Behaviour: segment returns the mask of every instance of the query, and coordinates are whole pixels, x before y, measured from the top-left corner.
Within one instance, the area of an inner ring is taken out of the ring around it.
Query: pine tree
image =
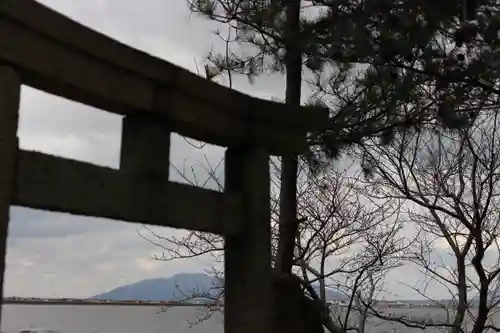
[[[319,0],[308,1],[289,0],[191,0],[190,8],[209,19],[227,24],[234,32],[236,44],[253,46],[253,52],[244,55],[233,53],[210,55],[210,64],[205,68],[210,78],[225,72],[237,73],[251,77],[267,72],[282,72],[287,74],[287,104],[300,104],[300,85],[302,81],[302,69],[312,73],[317,78],[310,103],[327,107],[331,114],[327,130],[320,133],[309,133],[310,150],[302,155],[312,168],[338,156],[342,151],[371,137],[380,137],[380,144],[388,144],[400,132],[432,129],[453,130],[470,126],[479,113],[498,106],[500,46],[499,36],[500,20],[500,4],[496,1],[472,0],[433,1],[429,0]],[[296,213],[296,192],[297,157],[284,156],[281,188],[280,237],[277,265],[284,273],[290,273],[293,262],[293,247],[297,228]],[[370,174],[370,164],[366,159],[362,167]]]
[[[364,137],[378,135],[383,143],[389,141],[398,131],[418,128],[424,124],[438,124],[446,128],[465,127],[475,115],[456,108],[463,96],[481,97],[496,96],[499,91],[493,82],[497,76],[498,40],[497,36],[500,20],[497,1],[463,0],[433,1],[426,0],[316,0],[301,1],[302,13],[299,26],[292,40],[301,53],[303,66],[317,78],[314,97],[311,103],[327,106],[332,111],[329,131],[311,136],[311,147],[321,145],[331,158],[337,156],[343,147],[362,141]],[[229,71],[253,77],[265,72],[286,72],[286,49],[287,5],[298,1],[272,0],[191,0],[190,8],[210,19],[226,23],[235,30],[234,43],[254,46],[254,52],[244,55],[234,53],[210,55],[210,72],[214,75]],[[430,95],[440,97],[433,108],[418,104]],[[406,109],[409,103],[415,103],[410,110]]]
[[[315,103],[327,104],[333,112],[329,130],[313,138],[311,144],[321,144],[329,157],[337,156],[341,148],[356,143],[361,143],[365,137],[379,136],[382,144],[387,143],[400,131],[415,130],[428,126],[451,130],[468,126],[477,117],[477,113],[495,105],[500,91],[498,87],[499,35],[499,1],[482,2],[442,1],[414,0],[404,1],[382,0],[363,1],[361,5],[356,1],[348,1],[339,6],[339,1],[318,0],[327,9],[311,23],[304,25],[304,30],[316,41],[310,43],[310,49],[305,55],[317,77],[317,85]],[[364,65],[363,73],[353,74],[352,63]],[[335,68],[338,74],[325,76],[325,67]],[[471,101],[482,104],[480,108],[469,105]],[[347,86],[345,77],[354,77]],[[466,17],[476,19],[467,21]]]

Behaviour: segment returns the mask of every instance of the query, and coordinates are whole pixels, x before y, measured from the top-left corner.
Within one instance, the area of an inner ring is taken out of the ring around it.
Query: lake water
[[[193,322],[201,312],[194,307],[178,307],[170,308],[164,313],[157,313],[158,307],[152,306],[110,306],[102,305],[98,306],[34,305],[5,305],[2,309],[2,320],[1,331],[7,333],[18,333],[20,329],[34,327],[53,328],[65,333],[190,333],[223,333],[223,328],[220,314],[216,314],[210,319],[190,328],[188,320]]]
[[[158,308],[153,306],[102,306],[32,305],[5,305],[2,309],[2,320],[1,331],[7,333],[18,333],[20,329],[35,327],[53,328],[65,333],[223,333],[222,316],[216,312],[212,318],[190,328],[189,321],[195,321],[197,316],[204,312],[192,307],[176,307],[168,309],[166,313],[158,313]],[[423,332],[418,329],[410,329],[397,324],[385,322],[372,318],[368,322],[366,333]],[[431,317],[435,319],[444,318],[444,314],[437,309],[390,309],[386,311],[397,316],[405,315],[409,318],[420,318]],[[491,320],[498,325],[500,322],[498,312]],[[440,330],[434,329],[429,329],[425,332],[435,332]]]

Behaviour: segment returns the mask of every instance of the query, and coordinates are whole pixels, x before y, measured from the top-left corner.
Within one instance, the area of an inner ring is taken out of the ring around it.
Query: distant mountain
[[[125,300],[154,301],[158,301],[181,300],[186,298],[186,295],[192,295],[193,291],[200,293],[213,291],[216,280],[212,277],[205,274],[193,273],[195,274],[183,273],[167,278],[146,279],[135,283],[119,287],[107,292],[91,297],[91,299],[102,300],[112,300],[121,301]]]
[[[121,301],[128,300],[151,301],[158,301],[181,300],[185,299],[187,295],[192,295],[193,291],[198,293],[209,292],[216,293],[213,289],[217,282],[215,278],[205,274],[195,273],[181,273],[168,278],[147,279],[132,284],[121,286],[107,292],[91,297],[91,299],[102,300],[108,300]],[[331,289],[327,289],[326,294],[327,301],[338,300],[348,300],[347,296]],[[317,292],[319,288],[315,286]]]
[[[327,288],[326,291],[326,301],[337,301],[335,300],[345,301],[349,300],[349,297],[343,293],[330,289]],[[319,296],[319,286],[314,284],[314,289],[318,294]]]
[[[349,300],[349,297],[343,293],[338,292],[331,289],[327,289],[326,292],[326,300],[328,301],[341,300],[345,301]]]

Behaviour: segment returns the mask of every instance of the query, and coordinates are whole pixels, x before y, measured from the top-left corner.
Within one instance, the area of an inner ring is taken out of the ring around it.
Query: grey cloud
[[[69,214],[58,214],[42,211],[18,207],[11,207],[11,220],[9,228],[9,237],[14,239],[47,238],[59,238],[92,232],[97,229],[104,231],[116,229],[116,226],[103,219],[77,217]]]
[[[99,1],[91,0],[77,5],[59,0],[46,0],[42,2],[53,8],[57,8],[61,12],[92,28],[105,33],[112,34],[114,38],[130,43],[134,43],[149,38],[162,38],[178,48],[188,49],[194,55],[200,48],[208,48],[212,42],[217,40],[211,32],[214,26],[207,21],[194,20],[187,9],[187,2],[176,0],[172,1],[154,0],[147,1],[147,5],[131,0],[119,1]]]
[[[108,221],[113,227],[106,231],[97,228],[93,232],[76,234],[62,238],[39,238],[22,241],[16,246],[12,246],[10,238],[7,257],[6,292],[10,295],[68,296],[85,297],[117,286],[123,283],[129,283],[152,276],[168,276],[180,271],[199,271],[210,266],[210,262],[196,261],[184,261],[166,263],[156,262],[150,259],[151,254],[157,251],[152,245],[137,236],[136,231],[137,226],[132,224]],[[170,231],[164,228],[162,234]]]
[[[122,117],[71,101],[44,93],[27,87],[23,87],[21,96],[20,117],[18,133],[21,148],[35,150],[103,165],[114,167],[118,167],[121,129],[121,121]]]

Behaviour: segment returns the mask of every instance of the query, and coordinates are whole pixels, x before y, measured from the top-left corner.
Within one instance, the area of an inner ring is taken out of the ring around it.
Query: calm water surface
[[[35,327],[53,328],[65,333],[223,333],[222,316],[218,312],[210,319],[192,327],[188,321],[194,321],[198,315],[203,313],[198,309],[191,307],[177,307],[171,308],[165,313],[158,313],[158,308],[154,306],[103,306],[31,305],[5,305],[2,309],[2,320],[1,331],[7,333],[18,333],[20,329]],[[386,314],[392,314],[398,317],[404,315],[411,319],[431,317],[439,322],[447,317],[443,312],[437,309],[389,309]],[[424,332],[418,329],[411,329],[394,323],[382,322],[375,318],[369,318],[366,333],[391,333],[400,332],[409,333]],[[490,323],[500,325],[499,315],[497,311],[490,319]],[[439,332],[439,329],[427,329],[425,333]],[[354,325],[357,318],[352,318]]]
[[[7,333],[18,333],[20,329],[34,327],[53,328],[65,333],[201,333],[223,333],[223,328],[220,315],[216,314],[210,319],[191,328],[187,321],[194,321],[201,312],[195,308],[189,307],[177,307],[168,309],[165,313],[157,313],[158,308],[154,306],[80,306],[52,305],[48,306],[42,305],[5,305],[2,309],[2,316],[1,331]]]

